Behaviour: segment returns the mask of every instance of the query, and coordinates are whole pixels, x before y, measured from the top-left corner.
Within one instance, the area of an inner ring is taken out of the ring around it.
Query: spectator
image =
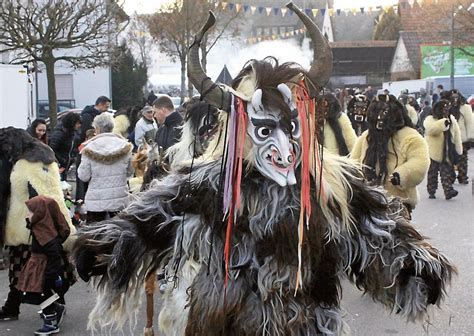
[[[423,109],[424,105],[425,106],[424,102],[427,101],[429,106],[430,104],[431,106],[431,98],[427,91],[423,88],[420,88],[420,92],[419,103]]]
[[[131,164],[131,159],[132,145],[126,141],[123,137],[112,133],[114,125],[113,117],[108,114],[101,114],[94,119],[92,125],[95,129],[97,135],[89,141],[81,152],[82,156],[82,161],[78,169],[78,175],[79,179],[85,182],[89,182],[88,188],[85,197],[85,203],[87,210],[87,222],[90,223],[103,220],[109,216],[113,216],[127,205],[129,200],[128,193],[127,177],[132,175],[133,170]]]
[[[152,106],[154,102],[158,97],[155,95],[153,90],[151,90],[147,98],[147,101],[146,101],[149,106]]]
[[[103,112],[107,111],[109,109],[111,101],[107,96],[101,96],[97,98],[94,106],[91,105],[84,108],[81,113],[81,118],[82,124],[80,136],[78,143],[82,143],[85,139],[87,130],[92,128],[92,122],[95,117]]]
[[[43,119],[35,119],[32,123],[30,127],[29,126],[28,131],[32,137],[39,140],[45,144],[48,144],[47,133],[47,125],[45,120]]]
[[[364,94],[370,102],[371,100],[372,102],[372,100],[375,95],[375,93],[372,87],[369,85],[366,90]]]
[[[433,93],[432,98],[432,106],[440,99],[441,95],[441,94],[444,90],[444,88],[442,84],[438,85],[436,91]]]
[[[17,288],[24,293],[23,302],[40,305],[42,310],[40,314],[43,321],[43,326],[35,332],[35,335],[47,335],[59,332],[59,326],[65,311],[65,306],[56,302],[59,298],[63,297],[69,287],[69,283],[65,279],[65,266],[67,262],[62,246],[70,234],[69,226],[56,201],[52,198],[41,195],[32,198],[25,203],[29,211],[27,222],[32,235],[31,254],[25,266],[21,271]]]
[[[182,125],[183,119],[179,112],[175,111],[173,103],[171,99],[167,96],[162,96],[155,100],[153,105],[154,117],[161,125],[156,133],[155,142],[161,147],[166,150],[178,141],[181,136],[181,130],[180,126]]]
[[[66,181],[67,172],[72,162],[72,154],[74,147],[75,133],[81,126],[81,116],[73,112],[69,112],[62,118],[61,122],[57,125],[52,134],[49,145],[53,150],[59,165],[59,170],[62,180]]]
[[[140,120],[136,123],[134,135],[134,141],[136,146],[138,147],[142,146],[144,141],[148,142],[154,140],[157,128],[157,126],[153,117],[153,107],[146,105],[141,112],[142,116]]]

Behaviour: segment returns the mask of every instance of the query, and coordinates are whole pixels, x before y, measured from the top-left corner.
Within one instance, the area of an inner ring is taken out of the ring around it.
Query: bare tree
[[[5,46],[1,52],[11,52],[14,56],[12,63],[42,62],[45,66],[48,86],[48,95],[51,125],[54,127],[57,121],[57,114],[56,91],[54,70],[56,62],[67,62],[74,68],[92,68],[105,65],[109,62],[109,53],[113,37],[120,28],[120,23],[128,18],[119,5],[113,0],[46,0],[42,1],[2,0],[0,7],[0,21],[2,25],[0,32],[0,45]]]
[[[136,55],[141,63],[146,65],[148,68],[151,64],[151,59],[150,54],[154,47],[152,38],[148,30],[148,26],[146,22],[146,16],[140,15],[133,15],[127,28],[127,33],[125,38],[127,42],[131,48],[134,55]]]
[[[465,0],[463,1],[458,1],[456,8],[454,8],[454,42],[458,49],[468,56],[474,57],[473,47],[469,49],[465,46],[472,46],[474,38],[474,3],[469,0]]]
[[[214,4],[206,0],[184,0],[180,1],[176,0],[157,13],[147,17],[147,21],[150,33],[153,38],[158,44],[161,51],[173,59],[179,59],[181,67],[181,97],[183,100],[186,95],[186,60],[189,47],[193,41],[194,34],[199,30],[206,19],[208,11],[214,8]],[[206,58],[207,54],[217,41],[220,38],[225,34],[235,35],[237,31],[237,25],[231,26],[235,19],[239,17],[239,12],[231,15],[222,11],[217,11],[216,15],[221,23],[218,27],[213,29],[210,36],[202,43],[203,61],[203,66],[206,67]],[[188,96],[192,95],[193,88],[191,83],[188,83]]]

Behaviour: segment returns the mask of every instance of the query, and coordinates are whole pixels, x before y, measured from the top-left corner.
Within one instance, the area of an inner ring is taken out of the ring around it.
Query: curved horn
[[[321,88],[325,86],[329,79],[332,72],[332,51],[326,38],[321,33],[319,29],[313,21],[295,5],[291,1],[285,6],[293,11],[300,18],[307,30],[311,38],[313,46],[313,62],[309,71],[309,76],[312,81]]]
[[[208,30],[215,24],[216,20],[212,11],[209,11],[209,17],[206,23],[196,35],[193,43],[190,47],[188,52],[187,69],[188,77],[194,86],[208,103],[226,111],[230,111],[230,102],[231,98],[229,93],[216,85],[205,73],[202,68],[199,56],[199,52],[201,41]]]

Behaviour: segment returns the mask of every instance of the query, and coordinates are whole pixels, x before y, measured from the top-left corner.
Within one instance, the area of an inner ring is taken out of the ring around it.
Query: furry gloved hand
[[[451,120],[447,119],[445,121],[445,125],[448,129],[449,128],[451,124]]]
[[[391,176],[390,181],[394,186],[399,186],[400,184],[400,176],[398,172],[394,172]]]

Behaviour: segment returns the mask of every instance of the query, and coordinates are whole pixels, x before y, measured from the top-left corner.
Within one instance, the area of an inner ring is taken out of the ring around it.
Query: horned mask
[[[246,64],[234,81],[231,88],[215,84],[204,72],[201,66],[199,55],[200,43],[206,33],[215,23],[215,18],[211,11],[205,25],[196,36],[193,44],[190,48],[188,58],[188,77],[206,101],[222,110],[228,112],[232,110],[236,99],[242,101],[245,110],[247,123],[246,130],[249,155],[245,155],[245,160],[254,167],[264,176],[275,181],[282,187],[297,184],[295,169],[299,166],[301,151],[301,135],[300,116],[297,109],[295,98],[295,88],[303,82],[309,96],[313,98],[328,81],[332,68],[332,54],[328,43],[312,20],[290,2],[287,7],[295,12],[303,22],[312,40],[315,52],[312,66],[308,72],[295,63],[289,63],[279,64],[275,58],[269,57],[261,61],[251,60]]]

